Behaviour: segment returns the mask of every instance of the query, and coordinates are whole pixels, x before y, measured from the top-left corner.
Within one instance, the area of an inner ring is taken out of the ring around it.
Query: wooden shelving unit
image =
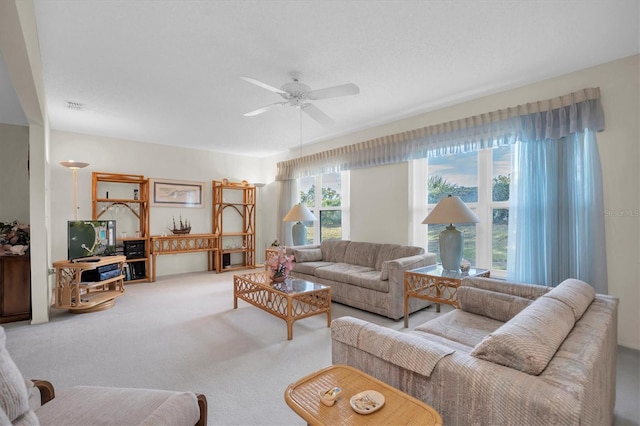
[[[225,179],[221,181],[212,180],[212,233],[218,235],[219,248],[216,254],[217,258],[216,267],[217,272],[249,268],[255,268],[256,210],[256,187],[245,181],[239,182],[230,182]]]
[[[135,246],[144,245],[140,250],[136,250],[136,255],[127,255],[127,262],[130,270],[135,271],[134,278],[126,281],[127,284],[150,281],[150,246],[149,191],[149,180],[141,175],[124,174],[100,172],[92,172],[92,214],[93,220],[99,220],[109,211],[109,219],[116,219],[116,229],[118,233],[118,246],[123,248],[123,253],[128,249]],[[126,230],[126,236],[121,234]]]

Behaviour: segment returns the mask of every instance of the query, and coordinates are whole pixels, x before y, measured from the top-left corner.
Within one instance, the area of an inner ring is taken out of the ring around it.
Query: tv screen
[[[68,259],[72,260],[91,257],[96,257],[116,255],[116,220],[82,220],[80,221],[68,221]]]

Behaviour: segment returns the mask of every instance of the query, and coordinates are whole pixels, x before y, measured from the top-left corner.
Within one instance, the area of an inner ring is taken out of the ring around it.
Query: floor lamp
[[[284,218],[282,222],[298,222],[292,226],[292,230],[293,246],[306,245],[306,227],[303,222],[317,220],[316,218],[306,205],[300,204],[295,204]]]
[[[68,161],[61,161],[60,164],[64,167],[72,171],[73,191],[73,203],[75,216],[75,220],[78,220],[78,212],[79,208],[78,204],[77,183],[77,170],[83,168],[88,167],[89,163],[73,161],[72,159]]]

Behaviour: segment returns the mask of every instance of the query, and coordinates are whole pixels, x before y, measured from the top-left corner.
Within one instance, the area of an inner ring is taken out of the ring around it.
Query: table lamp
[[[317,220],[313,213],[309,210],[307,206],[300,203],[293,206],[284,218],[282,222],[298,222],[292,226],[292,233],[293,245],[306,245],[306,227],[303,222],[308,221],[313,221]]]
[[[422,222],[424,224],[450,224],[439,234],[439,243],[440,255],[443,269],[451,271],[459,271],[463,249],[463,234],[454,227],[453,223],[478,223],[479,221],[477,217],[473,212],[459,197],[450,195],[448,197],[442,198],[434,208]]]

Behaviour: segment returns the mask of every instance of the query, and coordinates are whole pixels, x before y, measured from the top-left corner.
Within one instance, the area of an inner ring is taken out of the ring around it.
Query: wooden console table
[[[79,259],[75,261],[61,260],[53,263],[56,273],[56,279],[54,307],[78,313],[94,312],[110,308],[115,305],[115,298],[124,294],[124,282],[123,267],[126,260],[126,256],[108,256],[94,259]],[[117,264],[114,276],[102,280],[90,281],[83,281],[83,272],[91,271],[105,266]]]
[[[207,252],[208,271],[217,270],[217,258],[216,253],[218,249],[218,234],[184,234],[182,235],[170,235],[162,236],[158,235],[150,237],[151,246],[150,251],[152,258],[152,265],[151,280],[153,283],[156,279],[156,267],[157,255],[190,253],[201,252]]]

